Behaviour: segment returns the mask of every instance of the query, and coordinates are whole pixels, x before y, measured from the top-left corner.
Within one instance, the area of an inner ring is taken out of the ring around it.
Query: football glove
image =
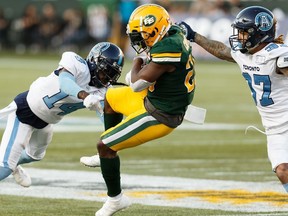
[[[84,99],[83,104],[84,106],[90,110],[97,111],[101,114],[102,112],[103,114],[103,106],[101,105],[101,101],[102,101],[105,99],[98,95],[89,94],[91,95],[89,95]]]
[[[191,25],[189,25],[183,21],[179,22],[181,23],[176,23],[176,25],[178,25],[182,30],[185,36],[189,41],[194,42],[195,37],[196,33],[190,26]]]

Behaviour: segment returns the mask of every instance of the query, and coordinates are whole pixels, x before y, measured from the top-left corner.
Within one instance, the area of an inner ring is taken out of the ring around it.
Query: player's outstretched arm
[[[231,55],[231,48],[227,46],[223,43],[219,41],[211,40],[200,34],[196,32],[186,23],[182,21],[176,25],[179,25],[182,29],[187,39],[198,44],[208,52],[214,56],[219,58],[223,60],[226,60],[231,62],[235,62]]]
[[[216,57],[221,58],[219,59],[226,60],[231,62],[235,62],[231,55],[231,48],[226,46],[224,43],[218,41],[212,40],[209,39],[204,36],[201,35],[197,33],[195,35],[194,42],[201,46],[203,48],[208,52]]]

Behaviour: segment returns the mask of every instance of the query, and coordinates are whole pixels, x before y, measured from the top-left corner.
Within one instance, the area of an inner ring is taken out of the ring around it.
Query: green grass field
[[[268,181],[278,181],[272,172],[266,153],[266,137],[262,134],[252,130],[245,134],[245,130],[222,130],[193,131],[177,130],[171,134],[161,139],[153,141],[139,147],[120,152],[122,163],[121,173],[133,174],[167,176],[207,179],[251,181],[259,182]],[[254,125],[262,129],[261,122],[248,88],[236,64],[221,62],[196,62],[197,86],[193,104],[207,109],[206,123],[220,123]],[[0,107],[4,107],[11,101],[17,93],[27,90],[31,82],[39,76],[46,76],[57,67],[61,55],[49,56],[6,56],[0,55],[0,89]],[[56,133],[44,159],[40,162],[26,165],[24,167],[72,170],[88,170],[79,163],[79,158],[83,155],[90,155],[96,152],[95,145],[100,132],[88,133]],[[43,199],[0,195],[0,215],[21,215],[25,216],[38,215],[71,215],[91,215],[103,204],[87,201]],[[171,215],[232,215],[236,213],[215,210],[195,209],[133,205],[130,210],[117,214],[130,216],[141,215],[149,216],[160,215],[166,216]],[[83,110],[71,116],[95,116],[90,111]],[[127,61],[123,71],[128,71],[131,63]],[[237,212],[237,215],[247,215],[247,213]],[[123,82],[125,76],[124,72],[121,78]]]

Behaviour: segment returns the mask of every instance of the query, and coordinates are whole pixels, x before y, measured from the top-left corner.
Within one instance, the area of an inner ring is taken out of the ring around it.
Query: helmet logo
[[[152,15],[148,15],[144,18],[143,22],[145,27],[146,26],[150,26],[154,24],[156,20],[156,17]]]
[[[273,24],[273,17],[269,14],[265,12],[260,12],[262,13],[257,14],[255,18],[255,22],[256,26],[259,26],[259,29],[262,31],[268,31],[272,28]]]

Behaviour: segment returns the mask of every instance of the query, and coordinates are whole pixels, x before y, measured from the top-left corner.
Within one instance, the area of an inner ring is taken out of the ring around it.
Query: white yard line
[[[127,175],[123,174],[121,179],[125,193],[131,197],[133,203],[138,203],[146,205],[169,206],[205,209],[214,209],[235,211],[235,216],[237,211],[254,212],[263,212],[258,215],[285,215],[288,211],[288,197],[279,182],[251,182],[229,181],[194,179],[171,177],[150,176],[136,175]],[[49,198],[79,199],[83,200],[104,201],[106,196],[106,188],[101,175],[98,169],[86,171],[68,171],[27,168],[34,182],[30,188],[24,188],[16,184],[11,176],[0,183],[0,194]],[[98,118],[66,117],[64,120],[55,126],[55,132],[86,132],[103,131],[103,125]],[[185,122],[176,130],[245,130],[247,125],[240,124],[205,123],[204,125],[197,125]],[[6,122],[5,120],[0,120],[0,129],[4,129]]]
[[[140,175],[131,175],[123,174],[121,178],[124,192],[131,198],[133,203],[138,203],[146,205],[167,206],[207,209],[218,209],[230,211],[260,212],[264,213],[267,212],[276,212],[274,213],[281,212],[288,211],[288,197],[279,182],[248,182],[232,181],[193,179],[173,177],[148,176]],[[84,200],[104,201],[106,196],[105,186],[98,168],[88,171],[68,171],[28,168],[27,169],[32,178],[33,182],[31,188],[24,188],[16,184],[13,178],[9,177],[0,183],[0,194],[49,198],[79,199]]]
[[[94,131],[100,132],[104,130],[104,127],[102,122],[97,117],[93,118],[89,117],[71,117],[67,116],[69,117],[64,117],[62,121],[55,125],[54,124],[54,128],[55,132],[96,132]],[[203,125],[193,124],[189,122],[185,121],[184,121],[182,125],[181,125],[175,130],[231,130],[241,130],[245,131],[245,128],[249,125],[243,124],[237,124],[215,123],[204,123]],[[6,120],[1,118],[0,123],[0,129],[4,129],[6,124]]]

